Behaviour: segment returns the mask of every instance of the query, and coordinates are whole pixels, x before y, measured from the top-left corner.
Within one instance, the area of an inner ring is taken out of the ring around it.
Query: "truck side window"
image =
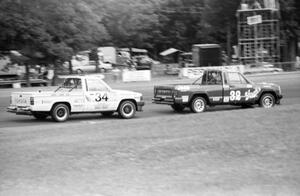
[[[210,85],[222,85],[222,79],[221,72],[219,71],[210,71],[205,74],[206,76],[205,80],[206,79],[204,82],[206,82],[203,84]]]

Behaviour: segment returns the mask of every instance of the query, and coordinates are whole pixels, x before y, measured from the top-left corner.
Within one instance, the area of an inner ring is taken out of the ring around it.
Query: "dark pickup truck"
[[[224,105],[239,105],[245,107],[258,104],[262,107],[267,108],[273,107],[276,104],[280,104],[280,100],[282,99],[281,89],[279,85],[268,83],[260,83],[256,84],[247,79],[244,75],[238,72],[223,70],[216,70],[212,69],[206,70],[204,69],[200,77],[191,84],[185,84],[162,86],[154,86],[154,94],[153,103],[170,105],[177,112],[183,111],[186,107],[190,107],[191,111],[195,113],[205,112],[207,106]]]

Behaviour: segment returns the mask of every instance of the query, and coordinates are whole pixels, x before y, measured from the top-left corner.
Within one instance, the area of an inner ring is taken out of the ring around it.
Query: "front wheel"
[[[63,104],[58,104],[54,106],[51,112],[52,119],[57,122],[62,122],[66,121],[69,117],[69,109],[67,105]]]
[[[177,112],[182,112],[185,108],[185,106],[183,105],[177,104],[173,104],[175,105],[171,105],[172,109]]]
[[[190,107],[191,111],[195,113],[200,113],[205,111],[206,109],[206,104],[207,106],[206,100],[202,97],[195,97],[192,101]]]
[[[266,108],[270,108],[274,106],[276,101],[274,96],[272,94],[268,93],[264,94],[263,94],[260,99],[259,102],[260,107]]]
[[[131,101],[123,101],[120,105],[118,111],[119,114],[122,118],[127,119],[133,118],[135,116],[136,110],[135,104]]]

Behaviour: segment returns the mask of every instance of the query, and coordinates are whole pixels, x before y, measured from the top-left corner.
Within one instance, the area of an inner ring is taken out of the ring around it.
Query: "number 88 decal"
[[[230,91],[230,99],[231,101],[238,100],[238,101],[241,100],[241,92],[239,91]]]

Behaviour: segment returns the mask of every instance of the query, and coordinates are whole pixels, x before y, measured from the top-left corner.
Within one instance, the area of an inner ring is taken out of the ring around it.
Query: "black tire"
[[[54,121],[58,122],[62,122],[66,121],[69,117],[69,112],[70,114],[69,107],[65,104],[56,104],[51,111],[51,116]]]
[[[183,105],[177,104],[173,104],[175,105],[171,105],[172,109],[177,112],[182,112],[185,108],[185,106]]]
[[[112,116],[114,112],[110,111],[106,112],[101,112],[102,116],[107,117],[108,117]]]
[[[33,112],[32,114],[35,118],[39,120],[43,120],[47,118],[49,115],[49,114],[41,112]]]
[[[121,117],[125,119],[129,119],[134,117],[136,112],[136,107],[134,103],[134,102],[128,100],[126,101],[121,102],[121,103],[118,109],[118,113],[120,116]]]
[[[265,108],[270,108],[274,106],[276,102],[275,98],[272,94],[268,93],[263,94],[260,98],[259,102],[259,106]]]
[[[195,113],[200,113],[205,111],[207,106],[207,102],[206,102],[205,98],[201,97],[197,97],[193,98],[193,99],[190,105],[190,107],[191,111]]]

